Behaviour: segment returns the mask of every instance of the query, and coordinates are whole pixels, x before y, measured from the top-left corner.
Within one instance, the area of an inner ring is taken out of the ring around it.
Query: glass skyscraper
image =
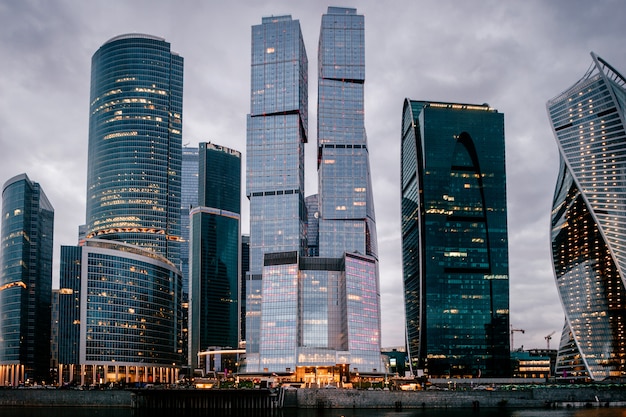
[[[181,185],[181,214],[180,218],[181,230],[181,249],[180,253],[181,265],[181,269],[183,280],[183,287],[184,299],[186,302],[189,291],[189,257],[190,219],[189,215],[191,208],[198,205],[198,177],[199,155],[199,149],[184,146],[182,152]]]
[[[625,299],[624,273],[626,266],[626,249],[622,242],[626,233],[626,165],[626,79],[603,59],[592,53],[592,65],[585,75],[571,87],[547,102],[547,109],[560,154],[560,167],[553,201],[551,240],[556,283],[565,314],[565,323],[557,356],[556,378],[601,380],[614,377],[622,378],[626,375]]]
[[[182,327],[183,353],[183,363],[188,363],[189,361],[187,357],[189,350],[188,342],[189,338],[188,328],[189,312],[189,282],[190,272],[189,268],[190,262],[189,256],[190,242],[190,211],[192,207],[197,206],[198,202],[198,172],[199,150],[197,147],[193,148],[184,146],[182,152],[181,187],[181,205],[180,222],[181,230],[180,261],[182,277],[182,286],[183,290],[182,301],[182,317],[183,323]]]
[[[306,215],[304,200],[304,146],[307,141],[308,121],[308,61],[298,20],[292,20],[291,16],[263,17],[261,25],[252,26],[251,81],[251,109],[247,119],[247,161],[246,194],[250,202],[250,269],[246,282],[246,347],[248,364],[258,363],[262,285],[263,261],[265,253],[293,251],[300,253],[304,250]]]
[[[331,258],[343,258],[343,279],[341,288],[346,298],[339,301],[345,304],[345,334],[350,367],[361,372],[382,372],[380,337],[380,301],[377,238],[367,142],[364,120],[365,48],[364,17],[353,8],[329,7],[321,22],[318,56],[318,180],[319,190],[318,251],[320,257]]]
[[[356,14],[356,9],[329,7],[327,14],[323,15],[320,34],[318,58],[318,173],[320,218],[319,223],[319,255],[325,257],[340,257],[345,252],[355,251],[377,257],[377,242],[366,133],[364,123],[364,94],[365,72],[364,16]]]
[[[211,347],[230,348],[237,349],[239,344],[239,304],[240,254],[241,170],[241,154],[236,150],[210,143],[199,143],[198,205],[190,211],[191,226],[190,323],[190,338],[189,361],[197,367],[197,351],[203,351]]]
[[[321,384],[347,382],[353,374],[384,373],[381,359],[378,267],[375,223],[363,112],[364,60],[364,18],[353,9],[330,7],[322,19],[319,54],[318,151],[319,193],[303,199],[303,144],[306,140],[306,58],[298,23],[287,16],[264,18],[262,25],[253,27],[251,113],[248,126],[248,196],[251,201],[251,242],[250,273],[247,280],[246,371],[263,373],[274,372],[301,382]],[[283,185],[296,180],[293,190]],[[292,107],[279,107],[290,102]]]
[[[402,122],[402,151],[401,162],[403,267],[408,351],[414,373],[424,369],[432,376],[507,376],[509,372],[509,291],[504,121],[503,115],[487,105],[477,105],[407,100],[404,102]]]
[[[183,58],[170,50],[170,44],[163,39],[148,35],[130,34],[115,37],[105,43],[93,56],[91,79],[86,223],[87,237],[114,240],[145,247],[167,258],[179,266],[181,232],[180,226],[183,77]]]
[[[161,38],[140,34],[128,34],[114,37],[99,48],[92,58],[89,131],[86,226],[80,249],[68,247],[62,250],[59,303],[62,312],[59,329],[68,338],[59,345],[60,368],[66,368],[59,374],[73,378],[80,377],[81,383],[174,381],[183,358],[182,315],[181,236],[182,102],[183,76],[183,58],[170,50],[170,44]]]
[[[0,262],[0,385],[10,384],[14,386],[29,379],[39,383],[50,378],[50,353],[53,237],[54,210],[39,184],[30,180],[26,174],[20,174],[5,182],[2,192],[2,224],[0,232],[2,251]]]

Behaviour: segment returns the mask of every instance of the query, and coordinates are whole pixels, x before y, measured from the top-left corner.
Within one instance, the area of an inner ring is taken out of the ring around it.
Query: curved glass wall
[[[560,169],[553,202],[551,238],[555,277],[566,320],[556,365],[557,377],[600,380],[611,377],[623,377],[625,373],[626,351],[624,300],[624,269],[626,265],[626,248],[624,244],[626,233],[626,138],[625,124],[626,80],[606,62],[592,53],[593,66],[576,84],[547,103],[547,109],[561,157]]]
[[[129,245],[108,242],[97,239],[87,241],[82,249],[81,274],[81,334],[80,363],[90,365],[106,363],[120,365],[163,366],[180,366],[181,353],[180,326],[180,297],[182,292],[180,271],[164,258]]]
[[[92,57],[89,134],[89,150],[86,217],[88,238],[94,237],[125,242],[149,248],[178,264],[180,237],[183,66],[183,58],[170,51],[170,44],[159,38],[146,35],[122,35],[107,41]]]

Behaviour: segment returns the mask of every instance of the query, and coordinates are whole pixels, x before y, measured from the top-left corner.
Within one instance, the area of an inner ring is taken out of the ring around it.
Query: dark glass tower
[[[509,372],[509,292],[504,123],[503,115],[487,105],[476,105],[415,101],[407,99],[404,104],[402,122],[402,158],[401,162],[403,266],[408,349],[414,372],[425,368],[431,376],[507,376]]]
[[[203,351],[210,347],[237,348],[239,341],[239,296],[240,259],[241,156],[238,151],[210,143],[201,143],[199,151],[199,165],[198,206],[191,210],[191,230],[190,335],[189,360],[196,365],[198,350]]]
[[[4,185],[2,193],[2,224],[0,235],[2,246],[2,255],[0,261],[0,385],[8,383],[14,386],[20,381],[31,379],[38,382],[49,379],[50,357],[53,233],[54,210],[39,184],[31,181],[26,174],[20,174],[8,180]]]
[[[626,154],[626,78],[601,58],[592,53],[592,65],[585,75],[571,87],[547,102],[547,109],[560,154],[560,168],[553,201],[551,237],[555,279],[565,314],[565,323],[557,357],[556,378],[586,380],[599,380],[626,377],[626,289],[624,283],[626,263],[626,249],[623,243],[626,232]]]
[[[181,232],[180,228],[183,76],[183,58],[171,52],[169,43],[160,38],[147,35],[131,34],[116,37],[105,43],[92,57],[86,221],[87,225],[87,237],[114,240],[148,248],[165,257],[179,266]]]

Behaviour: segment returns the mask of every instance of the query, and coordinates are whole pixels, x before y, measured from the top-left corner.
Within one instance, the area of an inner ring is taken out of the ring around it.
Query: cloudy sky
[[[321,17],[329,5],[355,7],[366,17],[366,116],[380,249],[383,346],[402,346],[404,339],[400,225],[400,123],[403,98],[468,103],[488,103],[505,115],[510,263],[511,324],[526,333],[514,333],[514,347],[546,347],[544,336],[556,330],[551,347],[556,347],[564,318],[554,283],[549,244],[550,209],[558,165],[557,149],[545,111],[545,102],[576,82],[588,69],[592,50],[622,72],[626,72],[626,26],[623,19],[626,8],[621,0],[485,1],[426,0],[345,0],[335,3],[287,0],[205,1],[160,1],[0,0],[0,184],[23,171],[42,186],[55,208],[55,259],[59,256],[59,245],[75,245],[78,225],[85,222],[85,210],[90,64],[92,54],[109,39],[122,33],[147,33],[165,38],[185,60],[183,141],[193,146],[205,140],[245,151],[246,115],[249,111],[250,65],[250,28],[265,16],[289,14],[300,21],[309,59],[310,142],[307,146],[307,194],[316,193],[315,146],[317,44]],[[246,219],[242,229],[249,230]],[[55,260],[55,278],[59,267]]]

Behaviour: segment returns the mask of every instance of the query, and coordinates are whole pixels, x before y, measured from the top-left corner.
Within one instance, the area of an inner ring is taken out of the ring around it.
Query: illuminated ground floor
[[[237,375],[239,380],[252,380],[256,382],[265,382],[271,385],[282,384],[298,385],[304,387],[314,388],[319,387],[329,387],[348,388],[367,387],[373,384],[379,384],[387,381],[388,375],[377,373],[360,373],[355,371],[351,371],[348,365],[342,364],[332,366],[304,367],[297,367],[295,372],[271,373],[250,373]]]
[[[78,384],[82,386],[96,385],[112,383],[129,384],[143,383],[144,384],[173,384],[178,380],[179,374],[179,370],[177,367],[149,366],[134,364],[127,364],[103,363],[101,364],[85,364],[81,365],[71,364],[65,365],[59,363],[58,376],[58,384],[63,385],[69,383]]]
[[[3,386],[17,386],[24,382],[26,378],[26,373],[24,364],[14,363],[16,364],[10,364],[0,365],[0,384]]]

